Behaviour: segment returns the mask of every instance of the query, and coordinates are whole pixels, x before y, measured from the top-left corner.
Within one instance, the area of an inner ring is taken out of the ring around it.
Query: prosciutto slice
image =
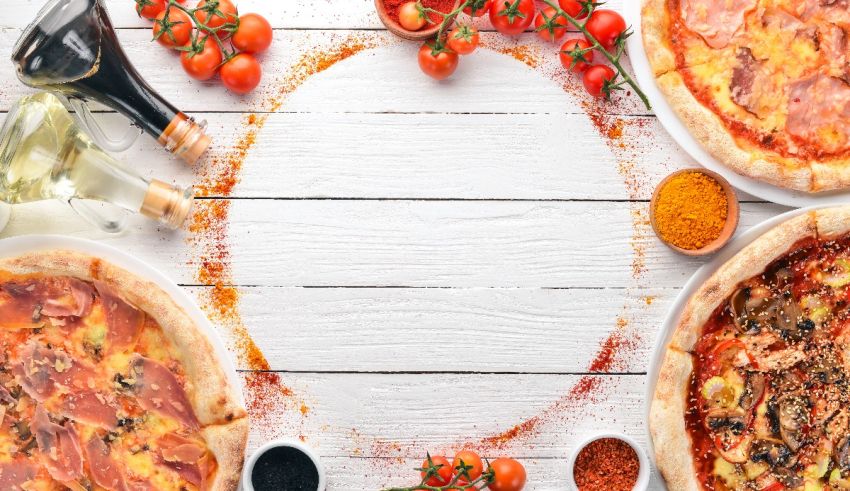
[[[30,427],[35,436],[41,458],[50,475],[58,481],[66,482],[75,480],[83,476],[83,460],[78,436],[72,423],[68,422],[63,426],[53,423],[50,419],[45,409],[40,405],[36,409]]]
[[[745,15],[756,7],[758,0],[681,0],[681,14],[685,24],[692,31],[700,35],[711,48],[718,49],[726,48],[744,24]]]
[[[107,340],[109,352],[123,351],[134,346],[144,324],[145,318],[144,312],[127,303],[117,295],[104,283],[96,281],[95,286],[103,304],[105,311],[107,323]]]
[[[94,437],[87,442],[85,447],[86,455],[93,480],[99,486],[109,491],[129,491],[123,474],[118,464],[111,458],[109,446],[99,437]]]
[[[118,426],[117,405],[107,397],[93,390],[86,390],[79,392],[73,393],[63,396],[59,404],[60,412],[65,416],[77,422],[78,422],[100,427],[109,430],[115,430]]]
[[[162,364],[138,354],[134,354],[130,363],[130,375],[138,402],[143,409],[154,411],[178,421],[185,427],[191,430],[199,429],[199,423],[184,389],[173,373]]]
[[[22,490],[25,483],[35,478],[38,468],[26,458],[19,457],[10,461],[0,464],[0,489],[13,491]]]
[[[0,285],[0,324],[8,328],[35,328],[44,326],[43,317],[81,317],[87,315],[91,309],[93,294],[92,288],[86,283],[71,277],[49,277],[32,279],[24,281],[12,281]]]
[[[821,74],[790,84],[788,112],[786,129],[794,138],[802,142],[815,145],[823,151],[832,153],[850,148],[850,86],[842,80]]]
[[[182,478],[203,490],[209,470],[210,461],[207,450],[191,440],[176,434],[169,434],[160,438],[156,443],[159,448],[159,463],[177,472]]]

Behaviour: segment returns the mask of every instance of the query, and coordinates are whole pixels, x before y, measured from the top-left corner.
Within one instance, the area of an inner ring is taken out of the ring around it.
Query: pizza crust
[[[208,447],[217,457],[224,460],[219,462],[221,472],[216,474],[216,485],[213,490],[233,490],[238,482],[246,445],[248,426],[247,414],[219,363],[214,348],[184,310],[164,291],[157,285],[113,264],[80,252],[64,250],[52,250],[25,254],[12,258],[0,259],[0,269],[15,274],[28,274],[35,273],[70,276],[86,281],[98,280],[104,282],[124,299],[153,317],[162,328],[163,333],[175,346],[175,351],[186,374],[187,393],[200,423],[205,427],[213,425],[209,432],[215,439],[207,441]]]
[[[667,9],[667,0],[643,0],[641,11],[641,28],[644,46],[650,65],[656,77],[676,69],[676,55],[670,47],[670,42],[668,34],[670,25],[670,16]]]

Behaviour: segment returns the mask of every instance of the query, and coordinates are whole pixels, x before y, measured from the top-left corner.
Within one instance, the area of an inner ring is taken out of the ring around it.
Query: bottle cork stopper
[[[193,194],[191,188],[183,190],[158,180],[153,180],[150,184],[142,205],[141,212],[145,216],[159,221],[174,229],[179,228],[186,220],[191,210],[193,201]]]
[[[211,142],[211,138],[205,134],[201,134],[197,139],[180,154],[180,157],[186,162],[191,165],[195,163],[207,150]]]

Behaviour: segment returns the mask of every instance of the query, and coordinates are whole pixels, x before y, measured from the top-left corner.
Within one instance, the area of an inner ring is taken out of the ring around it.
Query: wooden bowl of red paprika
[[[442,21],[442,17],[436,14],[429,15],[429,22],[422,29],[415,31],[404,29],[399,22],[399,10],[401,6],[411,0],[375,0],[376,9],[381,21],[389,31],[401,38],[414,41],[425,41],[435,37],[439,30],[440,25]],[[460,0],[421,0],[424,7],[430,8],[445,13],[453,12],[460,4]]]
[[[568,462],[568,489],[580,491],[644,491],[648,488],[650,477],[650,464],[645,452],[635,440],[622,434],[605,433],[592,436],[579,444]]]

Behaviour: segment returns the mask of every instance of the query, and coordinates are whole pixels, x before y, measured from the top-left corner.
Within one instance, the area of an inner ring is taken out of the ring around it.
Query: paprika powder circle
[[[602,433],[587,438],[576,447],[568,462],[568,489],[582,491],[644,491],[648,488],[650,477],[650,465],[646,454],[640,445],[632,438],[622,434],[610,433]]]

